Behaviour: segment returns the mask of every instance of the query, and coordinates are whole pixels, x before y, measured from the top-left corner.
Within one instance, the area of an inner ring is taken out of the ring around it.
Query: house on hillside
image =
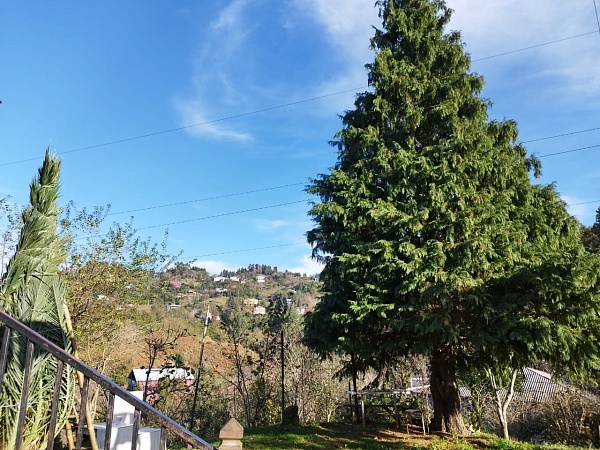
[[[253,311],[254,315],[266,315],[266,308],[263,306],[255,306]]]
[[[257,275],[255,278],[255,282],[258,283],[265,283],[266,281],[266,276],[262,275]]]
[[[245,306],[249,306],[254,307],[258,306],[259,300],[255,298],[248,298],[243,300],[243,305]]]
[[[166,306],[166,310],[169,311],[170,311],[174,309],[180,308],[182,306],[179,304],[170,304]]]
[[[160,380],[167,378],[170,380],[183,380],[190,390],[193,388],[195,378],[190,369],[174,367],[154,368],[149,370],[143,367],[132,369],[127,378],[127,389],[131,391],[140,390],[144,390],[147,385],[147,395],[146,401],[150,404],[153,404],[155,399],[155,392],[159,386]]]

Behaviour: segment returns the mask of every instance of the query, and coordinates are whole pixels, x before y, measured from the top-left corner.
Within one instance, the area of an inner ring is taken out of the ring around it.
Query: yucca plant
[[[30,185],[30,206],[23,211],[23,225],[15,253],[9,263],[0,288],[0,309],[28,326],[70,353],[71,345],[65,322],[65,289],[58,274],[59,265],[65,260],[64,241],[57,234],[58,206],[60,161],[47,152],[37,178]],[[61,388],[61,398],[56,430],[48,430],[50,419],[51,405],[57,368],[57,359],[38,347],[34,354],[29,397],[27,406],[23,448],[31,450],[45,448],[49,434],[52,439],[64,424],[73,405],[74,373],[70,367],[65,366]],[[8,363],[0,397],[0,449],[10,449],[15,447],[17,422],[23,382],[26,338],[12,336]]]

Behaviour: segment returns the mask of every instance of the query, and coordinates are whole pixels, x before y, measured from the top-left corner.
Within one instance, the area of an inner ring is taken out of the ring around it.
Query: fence
[[[84,376],[81,392],[81,405],[86,405],[91,380],[96,383],[108,393],[108,404],[104,442],[104,450],[110,450],[111,440],[111,431],[113,427],[113,410],[115,397],[119,397],[135,408],[131,444],[131,450],[138,450],[138,438],[141,414],[151,419],[160,426],[160,448],[165,449],[167,433],[177,436],[187,445],[188,450],[195,448],[205,450],[214,449],[214,447],[173,420],[147,404],[95,370],[74,357],[12,317],[0,310],[0,322],[4,324],[4,329],[0,346],[0,392],[2,392],[2,386],[6,369],[11,339],[18,335],[27,339],[27,351],[25,359],[25,372],[18,417],[16,450],[21,450],[25,423],[25,415],[28,404],[30,373],[36,346],[53,355],[58,361],[58,367],[54,389],[54,395],[49,430],[47,450],[52,450],[57,419],[58,401],[61,386],[62,374],[65,364],[73,368]],[[79,407],[75,446],[77,450],[81,450],[86,429],[85,407]]]

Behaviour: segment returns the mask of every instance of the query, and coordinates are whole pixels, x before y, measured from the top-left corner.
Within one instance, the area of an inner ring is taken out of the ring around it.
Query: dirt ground
[[[386,425],[372,424],[367,424],[364,430],[361,425],[356,424],[338,423],[323,424],[319,427],[333,435],[340,435],[362,437],[369,437],[375,441],[400,444],[399,447],[406,449],[421,449],[426,448],[435,440],[442,438],[449,440],[458,439],[467,441],[476,448],[485,448],[488,444],[483,437],[457,437],[445,433],[423,434],[422,430],[419,426],[411,425],[407,431],[403,425],[400,430]]]

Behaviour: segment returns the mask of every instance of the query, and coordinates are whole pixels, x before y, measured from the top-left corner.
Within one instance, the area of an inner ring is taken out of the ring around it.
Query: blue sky
[[[63,158],[61,204],[73,200],[79,208],[111,204],[111,221],[126,222],[131,217],[141,236],[159,240],[168,227],[172,252],[184,250],[182,260],[193,260],[213,273],[259,263],[307,273],[318,272],[304,235],[312,225],[306,214],[310,198],[302,191],[309,178],[325,172],[336,162],[336,152],[326,144],[340,127],[339,114],[352,107],[355,92],[366,90],[365,64],[373,60],[368,41],[379,22],[372,0],[206,0],[201,2],[111,1],[98,2],[4,2],[0,19],[0,198],[9,195],[20,205],[27,202],[28,188],[47,146]],[[600,202],[600,130],[578,132],[600,127],[600,35],[593,0],[487,0],[448,0],[455,12],[450,28],[460,30],[473,60],[473,70],[486,78],[485,96],[493,102],[490,118],[515,118],[528,151],[540,156],[544,166],[541,183],[553,183],[582,223],[591,225]],[[598,147],[551,156],[547,154],[594,146]],[[541,139],[569,133],[561,138]]]

